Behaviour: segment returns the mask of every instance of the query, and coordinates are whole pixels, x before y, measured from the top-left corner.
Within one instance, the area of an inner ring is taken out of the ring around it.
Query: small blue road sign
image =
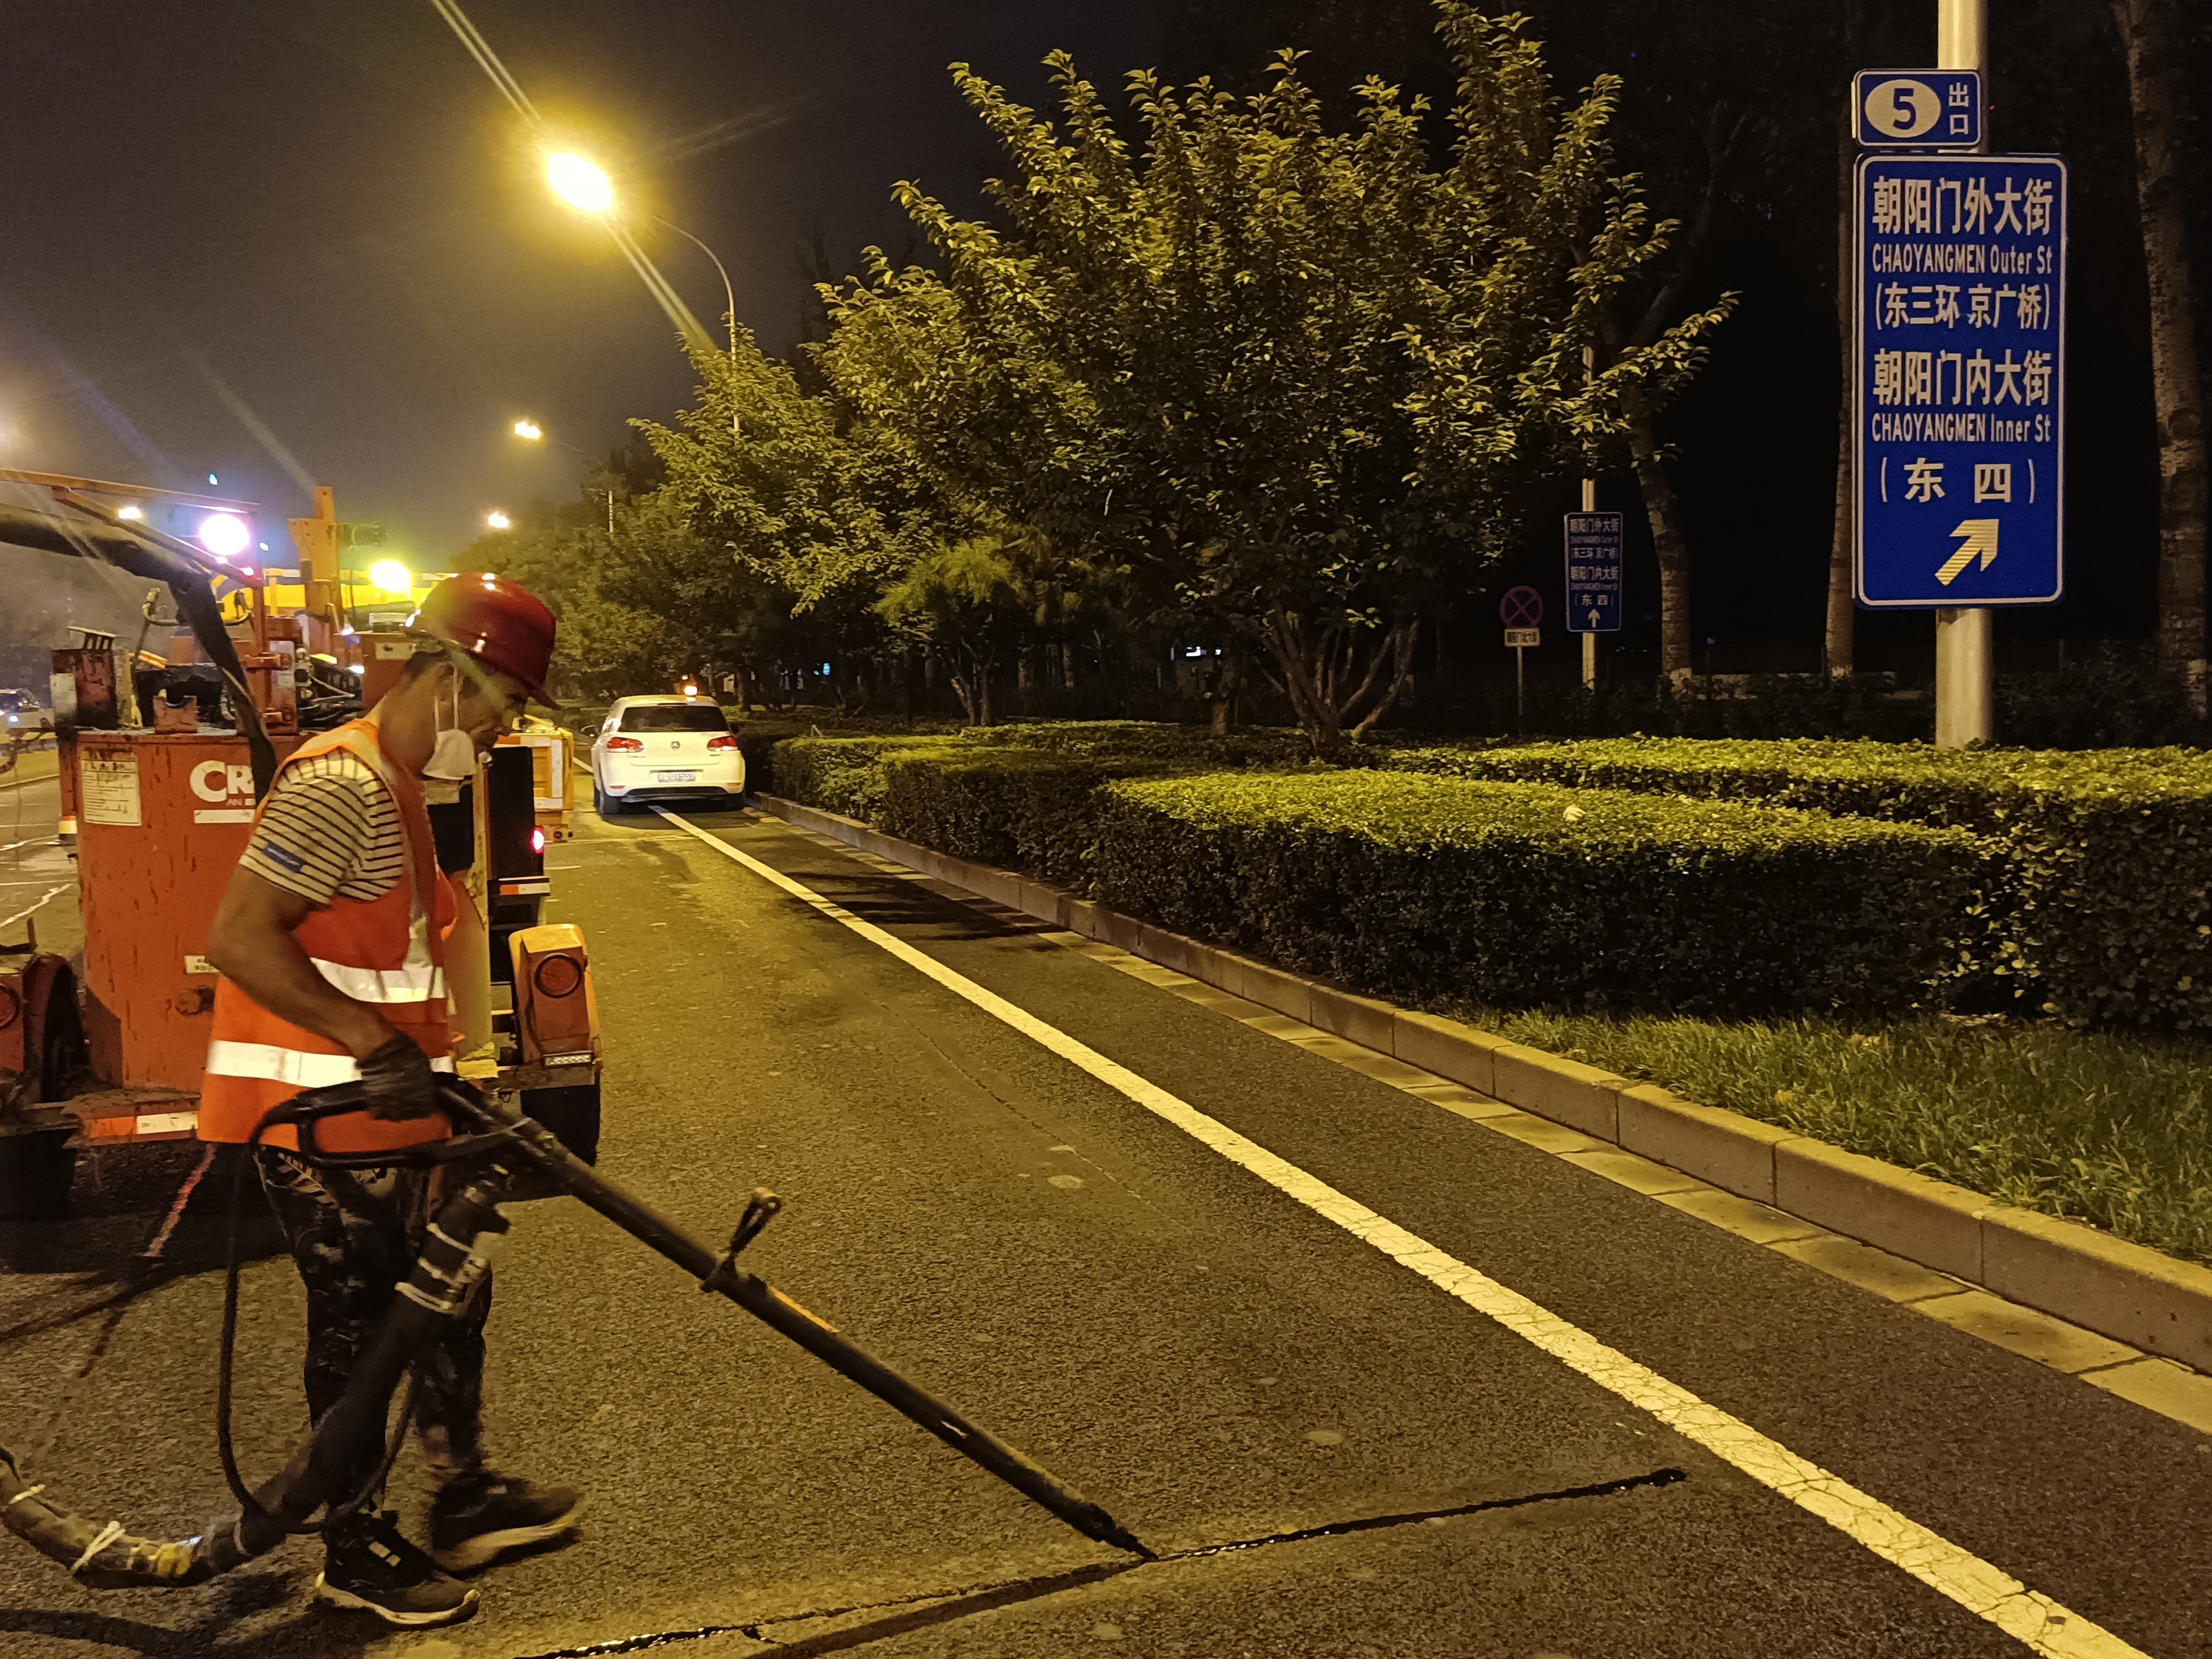
[[[2067,166],[2057,156],[1866,155],[1857,163],[1854,417],[1856,469],[1855,550],[1858,601],[1874,608],[2052,604],[2063,594],[2063,489]]]
[[[1507,591],[1501,599],[1500,611],[1501,621],[1509,629],[1536,628],[1541,622],[1544,608],[1541,595],[1535,588],[1526,586],[1517,586]]]
[[[1566,623],[1569,631],[1581,633],[1618,631],[1621,627],[1624,518],[1619,512],[1578,512],[1565,514]]]
[[[1862,70],[1854,78],[1853,96],[1857,142],[1865,149],[1904,149],[1921,151],[1977,148],[1981,142],[1983,106],[1979,71],[1950,70]]]

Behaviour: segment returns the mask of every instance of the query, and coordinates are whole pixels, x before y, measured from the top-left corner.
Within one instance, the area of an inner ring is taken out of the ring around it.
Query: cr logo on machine
[[[210,760],[195,767],[190,775],[190,785],[196,797],[211,805],[194,810],[193,821],[197,823],[251,823],[254,816],[253,776],[250,766]]]

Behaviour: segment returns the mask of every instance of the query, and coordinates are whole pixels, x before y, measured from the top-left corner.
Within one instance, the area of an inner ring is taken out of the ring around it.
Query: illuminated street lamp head
[[[513,428],[514,434],[526,440],[535,441],[542,439],[542,428],[535,422],[526,419],[516,421]]]
[[[548,182],[556,195],[574,207],[587,212],[604,213],[612,206],[611,185],[603,170],[582,157],[568,152],[550,156],[547,167]]]
[[[413,578],[408,568],[396,560],[378,561],[368,571],[370,582],[377,588],[388,594],[404,595],[411,591]]]
[[[487,514],[487,522],[491,530],[502,531],[511,528],[511,521],[507,514],[501,511],[493,510]]]

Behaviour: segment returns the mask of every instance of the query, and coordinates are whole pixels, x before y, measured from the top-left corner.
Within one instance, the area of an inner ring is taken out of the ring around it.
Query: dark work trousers
[[[316,1170],[283,1148],[255,1149],[261,1179],[308,1294],[305,1389],[312,1418],[318,1423],[339,1398],[358,1358],[412,1267],[428,1218],[426,1197],[434,1170]],[[483,1474],[481,1419],[485,1324],[492,1288],[487,1274],[467,1310],[422,1368],[415,1418],[428,1463],[441,1487],[467,1481]],[[346,1495],[360,1491],[380,1462],[380,1449],[368,1452],[348,1478]],[[374,1516],[374,1500],[362,1512]]]

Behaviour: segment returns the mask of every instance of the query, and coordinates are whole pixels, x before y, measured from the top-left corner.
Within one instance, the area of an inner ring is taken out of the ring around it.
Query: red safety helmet
[[[554,702],[544,687],[554,645],[556,619],[544,604],[526,590],[499,574],[466,572],[441,580],[429,592],[408,624],[410,629],[455,647],[487,669],[522,682],[534,700],[550,708]]]

